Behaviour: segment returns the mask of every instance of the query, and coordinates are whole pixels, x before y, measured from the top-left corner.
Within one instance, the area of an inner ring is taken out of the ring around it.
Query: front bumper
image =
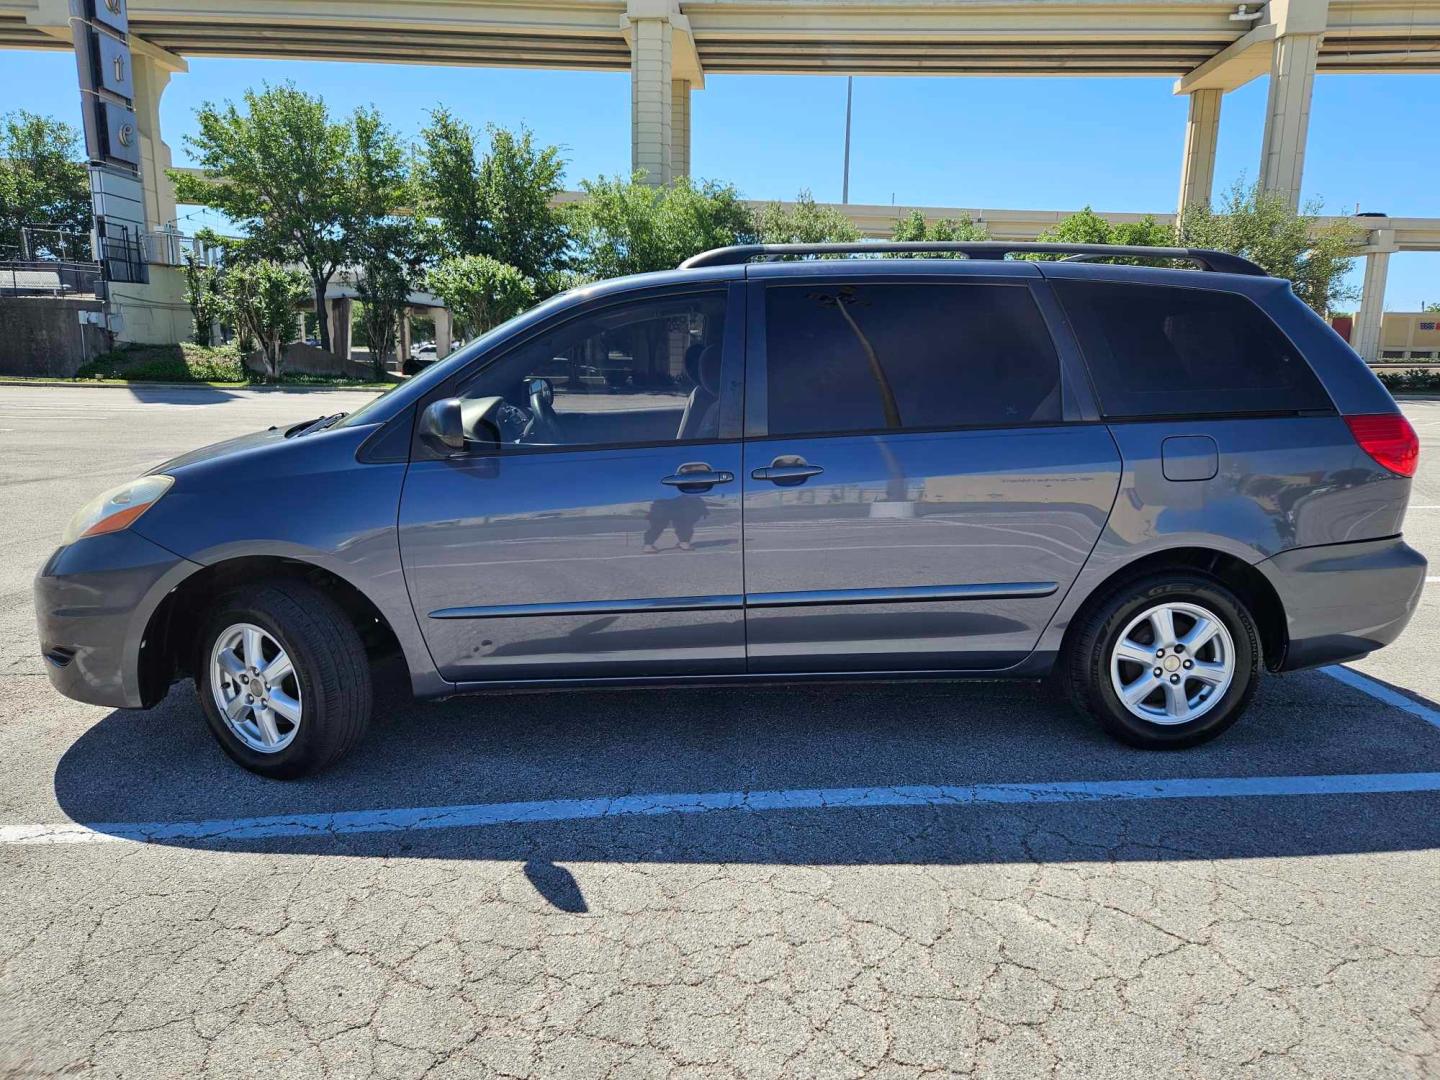
[[[1302,548],[1283,552],[1258,564],[1280,598],[1286,617],[1289,644],[1278,670],[1285,671],[1354,659],[1393,642],[1405,628],[1419,601],[1427,566],[1426,559],[1396,536],[1388,539]]]
[[[147,625],[162,600],[176,585],[201,567],[130,531],[126,531],[86,538],[57,550],[38,574],[34,584],[40,645],[49,679],[62,694],[88,704],[125,708],[145,707],[141,682],[141,656]]]

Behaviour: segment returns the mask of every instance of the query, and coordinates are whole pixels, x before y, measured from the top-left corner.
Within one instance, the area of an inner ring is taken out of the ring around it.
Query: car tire
[[[276,581],[226,593],[214,604],[204,620],[194,667],[196,688],[208,726],[226,754],[248,770],[274,779],[292,779],[325,769],[349,752],[362,738],[372,710],[372,675],[362,640],[346,613],[327,595],[301,582]]]
[[[1080,618],[1063,659],[1065,685],[1076,707],[1098,720],[1109,735],[1142,749],[1184,749],[1216,738],[1240,718],[1257,689],[1262,659],[1259,637],[1253,617],[1241,599],[1216,579],[1194,570],[1159,573],[1123,584]]]

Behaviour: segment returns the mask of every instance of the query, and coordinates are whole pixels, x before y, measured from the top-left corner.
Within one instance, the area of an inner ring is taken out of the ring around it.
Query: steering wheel
[[[548,379],[537,377],[527,380],[526,389],[529,400],[531,417],[525,433],[525,440],[538,443],[559,444],[563,442],[560,421],[553,407],[553,388]]]

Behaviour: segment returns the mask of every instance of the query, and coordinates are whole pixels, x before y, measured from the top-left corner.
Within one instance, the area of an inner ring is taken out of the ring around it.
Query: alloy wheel
[[[210,684],[215,703],[228,729],[249,748],[261,753],[277,753],[292,743],[298,732],[303,715],[302,690],[294,666],[285,649],[273,635],[251,623],[239,623],[229,627],[219,634],[212,649],[210,664]]]
[[[1194,721],[1217,705],[1235,677],[1235,649],[1229,631],[1219,616],[1199,605],[1186,602],[1168,602],[1148,608],[1130,621],[1113,646],[1110,664],[1112,687],[1122,705],[1133,715],[1155,724],[1176,725]]]

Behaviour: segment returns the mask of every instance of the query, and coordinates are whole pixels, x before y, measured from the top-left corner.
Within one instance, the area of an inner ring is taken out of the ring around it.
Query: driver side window
[[[464,390],[461,398],[503,397],[499,418],[504,447],[591,446],[713,439],[717,437],[725,296],[717,292],[623,303],[586,314],[524,344],[485,368]]]

